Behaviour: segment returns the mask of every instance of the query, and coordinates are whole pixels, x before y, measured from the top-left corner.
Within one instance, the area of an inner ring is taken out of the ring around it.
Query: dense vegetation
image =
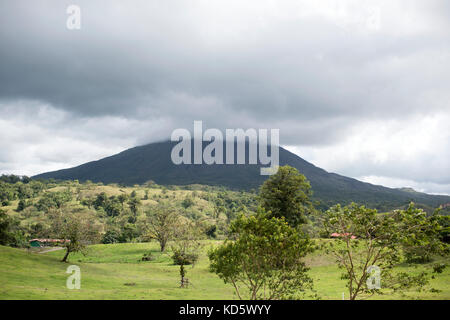
[[[186,266],[208,265],[204,260],[206,241],[226,240],[214,243],[214,248],[208,249],[209,270],[233,287],[238,298],[262,299],[284,299],[316,296],[314,273],[307,261],[312,257],[334,261],[334,266],[343,268],[344,272],[340,278],[346,281],[350,299],[368,293],[376,295],[417,290],[438,293],[442,290],[429,285],[440,274],[445,273],[448,255],[449,216],[442,215],[437,208],[431,215],[411,203],[405,208],[383,213],[354,204],[347,206],[335,205],[326,212],[310,199],[312,193],[309,181],[294,168],[285,165],[265,182],[258,193],[228,190],[224,188],[198,185],[181,186],[160,186],[151,181],[130,187],[123,185],[73,181],[36,180],[11,176],[1,177],[1,193],[5,198],[0,214],[0,244],[27,248],[28,240],[34,238],[54,238],[65,239],[62,261],[83,261],[78,254],[88,253],[93,244],[143,243],[155,240],[159,245],[159,251],[138,250],[138,261],[152,263],[163,260],[178,267],[179,285],[186,289],[190,283],[185,275],[194,273]],[[371,265],[381,265],[385,290],[369,289],[367,281],[371,276]],[[420,267],[420,271],[399,272],[399,268],[403,265]],[[337,235],[337,239],[329,239],[332,234]]]
[[[224,188],[195,185],[181,187],[171,186],[166,187],[157,185],[151,182],[144,185],[130,187],[113,184],[105,186],[101,183],[70,181],[58,182],[51,180],[39,181],[11,176],[3,176],[0,181],[0,192],[2,203],[0,214],[4,238],[0,244],[15,246],[25,246],[30,238],[50,238],[58,236],[54,227],[55,216],[59,211],[69,215],[78,212],[89,212],[100,230],[102,243],[118,243],[147,241],[151,236],[148,229],[148,220],[157,213],[159,207],[169,203],[172,208],[183,217],[189,220],[197,222],[202,225],[205,235],[210,238],[225,238],[230,221],[234,219],[239,212],[249,212],[255,210],[257,203],[256,194],[242,191],[232,191]]]

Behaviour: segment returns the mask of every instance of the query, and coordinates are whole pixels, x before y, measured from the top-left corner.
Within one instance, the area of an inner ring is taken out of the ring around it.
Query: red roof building
[[[331,237],[337,238],[338,237],[346,237],[350,236],[351,239],[356,239],[356,236],[352,235],[350,234],[352,233],[342,233],[344,234],[338,233],[333,233],[332,232]]]

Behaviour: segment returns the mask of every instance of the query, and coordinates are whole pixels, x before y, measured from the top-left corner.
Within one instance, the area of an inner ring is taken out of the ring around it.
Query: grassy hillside
[[[4,212],[15,221],[14,229],[23,235],[23,241],[33,238],[53,238],[50,226],[52,220],[47,212],[62,205],[69,210],[90,210],[96,222],[102,225],[102,232],[113,231],[121,235],[122,239],[118,239],[119,242],[134,241],[142,241],[142,228],[146,218],[146,213],[155,205],[161,202],[169,202],[178,208],[180,214],[192,220],[199,221],[206,226],[215,226],[217,237],[223,237],[230,220],[244,206],[248,209],[254,209],[256,199],[254,194],[204,186],[168,187],[159,186],[154,184],[149,185],[121,186],[115,184],[107,185],[91,183],[79,183],[75,181],[67,181],[58,183],[50,182],[42,183],[35,181],[25,184],[20,182],[13,184],[0,184],[0,189],[12,195],[10,200],[0,208]],[[131,198],[138,199],[138,205],[136,213],[132,213],[129,203]],[[97,207],[96,202],[99,196],[104,196],[106,203]],[[27,192],[39,184],[39,191],[33,193]],[[122,204],[118,200],[121,196],[126,198]],[[25,208],[18,209],[21,200]]]
[[[206,241],[204,250],[199,261],[194,268],[188,267],[188,277],[193,285],[187,289],[179,289],[179,271],[178,266],[173,265],[167,254],[159,254],[157,243],[139,243],[96,245],[91,246],[87,256],[76,254],[70,257],[70,263],[60,263],[63,251],[56,251],[42,254],[29,252],[25,250],[0,246],[0,266],[2,271],[0,281],[0,299],[236,299],[232,287],[223,283],[216,275],[209,272],[206,252],[210,246],[218,245],[219,241]],[[340,299],[346,290],[344,282],[340,278],[340,272],[331,258],[319,251],[305,258],[311,269],[310,273],[314,280],[317,292],[322,299]],[[431,282],[432,287],[442,291],[437,293],[423,292],[408,292],[406,296],[387,293],[377,299],[450,299],[450,271],[447,267],[442,274],[438,274]],[[67,277],[66,268],[73,263],[81,268],[81,290],[70,290],[65,287]],[[156,260],[148,262],[139,261],[143,253],[152,251],[157,256]],[[416,273],[426,266],[412,267],[400,264],[398,270]]]

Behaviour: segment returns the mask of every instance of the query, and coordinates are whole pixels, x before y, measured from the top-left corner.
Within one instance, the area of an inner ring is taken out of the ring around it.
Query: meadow
[[[209,262],[206,254],[209,248],[218,245],[221,241],[209,240],[205,243],[199,260],[194,267],[189,266],[187,270],[191,285],[187,288],[179,288],[179,267],[173,264],[169,252],[160,254],[157,242],[142,243],[100,244],[90,246],[86,257],[78,253],[70,256],[69,263],[60,263],[64,250],[43,253],[38,253],[32,250],[11,248],[0,245],[0,264],[2,268],[0,280],[0,299],[148,299],[152,300],[167,299],[179,300],[186,299],[237,299],[231,286],[224,284],[222,280],[208,270]],[[309,273],[314,280],[314,286],[320,299],[329,300],[341,300],[343,292],[347,292],[344,281],[340,279],[341,272],[337,267],[333,259],[319,249],[305,258],[311,269]],[[393,294],[389,291],[369,299],[450,299],[450,271],[447,267],[442,273],[436,275],[430,282],[430,287],[439,290],[435,292],[406,292],[402,294]],[[81,268],[81,290],[66,289],[67,267],[74,264]],[[397,266],[398,271],[416,273],[425,268],[430,269],[428,264],[411,266],[404,264]],[[152,261],[141,261],[143,254],[151,251],[156,258]],[[448,258],[438,258],[433,263],[440,262],[449,263]]]

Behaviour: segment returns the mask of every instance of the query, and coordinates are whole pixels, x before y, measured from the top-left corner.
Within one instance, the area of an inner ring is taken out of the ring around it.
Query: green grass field
[[[208,271],[208,261],[206,254],[209,247],[217,245],[219,241],[207,241],[201,258],[194,268],[188,267],[188,277],[193,285],[186,289],[179,288],[179,267],[172,264],[169,255],[159,253],[157,243],[136,243],[101,245],[90,246],[88,255],[75,254],[70,256],[70,263],[60,263],[64,251],[57,251],[41,254],[25,250],[0,246],[0,299],[165,299],[236,299],[232,287],[224,284],[222,280]],[[340,271],[335,265],[332,259],[320,252],[316,252],[306,259],[311,268],[310,274],[315,282],[315,288],[321,299],[342,299],[342,292],[346,292],[345,283],[340,278]],[[438,274],[431,282],[431,287],[442,291],[437,293],[423,292],[408,292],[404,295],[392,295],[388,292],[376,299],[450,299],[450,271],[447,267],[442,274]],[[72,264],[78,265],[81,270],[81,290],[66,289],[66,268]],[[151,250],[157,259],[147,262],[140,261],[142,254]],[[398,266],[398,268],[413,272],[419,272],[423,267]]]

